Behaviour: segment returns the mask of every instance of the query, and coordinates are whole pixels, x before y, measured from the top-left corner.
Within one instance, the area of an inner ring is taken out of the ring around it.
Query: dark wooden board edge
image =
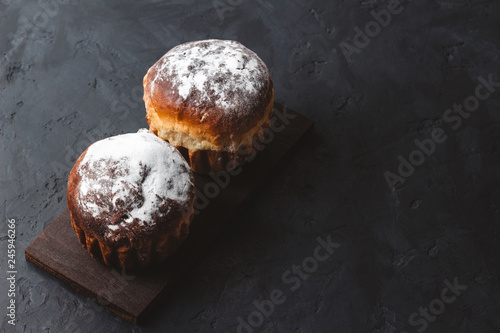
[[[26,260],[30,262],[39,267],[51,275],[59,279],[80,293],[87,297],[92,299],[97,302],[95,298],[96,294],[72,280],[61,274],[57,271],[46,265],[31,254],[25,252],[25,256]],[[133,315],[119,307],[115,306],[110,301],[109,304],[100,304],[114,313],[127,320],[134,324],[138,323],[137,317]]]
[[[52,228],[56,227],[59,219],[67,220],[70,218],[65,216],[69,214],[69,210],[66,208],[25,250],[25,259],[30,262],[39,267],[51,275],[52,275],[59,279],[80,293],[98,303],[96,293],[93,292],[72,279],[69,278],[45,263],[37,258],[38,257],[33,250],[35,241],[37,241],[39,237],[43,237],[46,233],[50,233]],[[100,304],[114,313],[127,320],[137,325],[137,316],[118,306],[115,306],[110,300],[104,299],[109,303],[105,304]]]
[[[214,240],[218,237],[221,232],[234,218],[241,210],[244,206],[255,194],[285,161],[294,149],[312,130],[314,122],[315,121],[289,109],[288,110],[298,116],[288,126],[299,122],[302,129],[294,139],[291,145],[263,177],[259,178],[258,182],[244,198],[234,211],[226,218],[224,223],[209,241],[203,246],[204,251],[213,244]],[[98,301],[97,294],[81,285],[77,282],[65,276],[42,261],[38,259],[36,251],[37,240],[45,237],[47,233],[51,232],[51,228],[55,227],[59,219],[65,219],[68,213],[66,208],[25,250],[25,257],[27,261],[32,263],[50,274],[54,276],[84,295],[94,300]],[[113,301],[102,297],[106,304],[100,304],[109,310],[134,324],[140,323],[147,315],[154,306],[168,291],[193,263],[199,259],[201,253],[193,260],[180,270],[169,283],[165,285],[153,299],[145,308],[134,314],[113,303]],[[283,106],[276,104],[276,108],[283,109]]]

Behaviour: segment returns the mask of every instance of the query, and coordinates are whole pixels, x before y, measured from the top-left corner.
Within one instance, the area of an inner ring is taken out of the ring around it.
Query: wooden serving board
[[[240,174],[220,179],[217,184],[209,175],[195,175],[195,180],[198,191],[205,195],[206,200],[198,199],[198,211],[191,225],[189,236],[173,256],[169,257],[165,262],[141,272],[130,273],[118,272],[92,258],[79,242],[75,233],[70,224],[69,210],[67,209],[48,226],[25,250],[26,259],[48,272],[122,317],[136,324],[152,306],[199,257],[215,239],[222,230],[255,192],[272,174],[288,154],[313,127],[313,121],[281,105],[275,105],[273,119],[273,141],[260,146],[265,148],[257,154],[254,160],[244,165]]]

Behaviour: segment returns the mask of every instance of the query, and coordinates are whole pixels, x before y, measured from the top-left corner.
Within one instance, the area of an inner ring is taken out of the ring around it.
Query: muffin
[[[141,268],[160,262],[173,253],[188,235],[190,224],[194,214],[195,189],[193,175],[187,162],[175,148],[146,129],[142,129],[135,133],[123,134],[101,140],[88,147],[77,160],[69,175],[67,197],[68,205],[71,215],[71,222],[79,240],[92,256],[111,266],[134,269]]]
[[[192,42],[179,45],[169,51],[149,69],[143,80],[144,88],[144,97],[147,113],[146,117],[151,131],[180,150],[189,162],[192,170],[199,173],[205,173],[231,170],[243,164],[249,158],[253,140],[265,139],[265,131],[269,126],[273,109],[274,97],[273,83],[266,65],[256,54],[238,42],[212,39]]]

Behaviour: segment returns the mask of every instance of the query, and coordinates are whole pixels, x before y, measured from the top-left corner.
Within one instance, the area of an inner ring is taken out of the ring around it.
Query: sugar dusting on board
[[[190,177],[188,164],[176,149],[146,129],[142,129],[135,133],[114,136],[97,142],[90,146],[77,171],[81,177],[79,185],[77,198],[81,207],[95,217],[119,212],[120,224],[109,224],[108,228],[114,231],[138,219],[140,224],[152,225],[153,221],[152,213],[157,212],[157,208],[168,199],[185,203],[188,199],[188,194],[193,185]]]
[[[151,91],[156,94],[155,89],[159,89],[157,82],[170,81],[172,90],[177,92],[180,97],[191,102],[196,106],[204,104],[220,108],[227,112],[232,112],[245,109],[237,106],[250,102],[255,99],[263,88],[269,74],[267,68],[261,59],[253,52],[238,42],[223,40],[204,40],[195,42],[186,43],[175,47],[168,52],[154,65],[157,71],[151,82]],[[168,94],[172,91],[165,91],[161,93]]]

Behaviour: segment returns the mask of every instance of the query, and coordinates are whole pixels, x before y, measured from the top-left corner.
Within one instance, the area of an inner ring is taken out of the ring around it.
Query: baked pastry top
[[[144,79],[144,98],[146,105],[148,122],[152,131],[175,146],[187,148],[191,153],[201,150],[210,150],[236,152],[240,146],[251,141],[254,135],[269,121],[274,97],[273,85],[268,69],[264,63],[255,53],[236,41],[218,40],[213,39],[186,43],[174,47],[149,69]]]
[[[111,265],[125,267],[144,267],[151,263],[160,261],[173,252],[186,237],[193,214],[193,207],[195,192],[193,175],[186,161],[176,149],[147,130],[142,129],[137,133],[132,133],[115,136],[94,143],[79,157],[71,171],[68,182],[68,206],[70,210],[73,226],[84,246],[96,257]]]

